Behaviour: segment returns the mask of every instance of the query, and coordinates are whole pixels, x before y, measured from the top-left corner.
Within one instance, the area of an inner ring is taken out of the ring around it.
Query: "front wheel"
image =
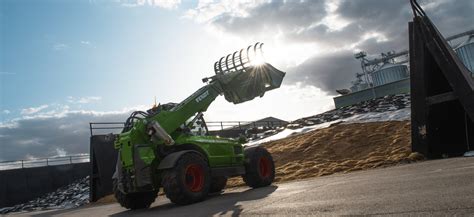
[[[245,160],[245,167],[246,173],[242,176],[245,183],[250,187],[255,188],[262,187],[270,185],[273,181],[275,177],[275,168],[272,156],[265,148],[261,147],[251,147],[253,148],[248,148],[244,150]]]
[[[115,197],[121,206],[131,210],[148,208],[155,200],[157,196],[157,192],[153,191],[149,192],[141,192],[125,194],[117,188],[118,183],[117,179],[113,179],[113,188]]]
[[[174,168],[163,171],[162,186],[167,197],[172,202],[176,204],[183,205],[194,203],[204,200],[208,194],[210,189],[210,170],[207,162],[201,154],[190,152],[191,153],[186,153],[180,157]]]

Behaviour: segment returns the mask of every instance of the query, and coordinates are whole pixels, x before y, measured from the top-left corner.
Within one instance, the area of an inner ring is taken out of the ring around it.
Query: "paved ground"
[[[306,215],[403,215],[436,215],[443,216],[456,214],[474,216],[474,158],[457,158],[431,161],[388,168],[334,175],[294,182],[280,184],[264,188],[252,190],[247,188],[240,188],[228,191],[221,195],[216,195],[203,202],[187,206],[176,206],[160,196],[149,210],[128,211],[115,204],[88,206],[77,209],[28,213],[17,215],[40,216],[140,216],[200,216],[223,215],[281,215],[285,216]]]

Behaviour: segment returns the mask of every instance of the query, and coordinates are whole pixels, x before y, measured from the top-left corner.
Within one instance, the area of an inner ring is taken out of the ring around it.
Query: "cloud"
[[[62,43],[57,43],[53,45],[53,49],[57,51],[59,51],[64,50],[69,48],[70,47],[66,44]]]
[[[45,109],[49,107],[48,105],[40,105],[42,106],[28,108],[24,109],[21,110],[21,114],[24,115],[30,115],[40,112],[40,111]]]
[[[9,110],[3,110],[2,113],[5,114],[10,114],[12,112]]]
[[[27,146],[31,147],[29,146],[43,145],[43,144],[40,140],[40,138],[29,138],[27,139],[21,139],[17,141],[17,144],[19,144],[19,146]]]
[[[127,108],[117,111],[102,112],[89,110],[77,110],[71,111],[67,109],[48,111],[42,111],[35,114],[0,123],[0,159],[7,160],[12,160],[25,159],[29,157],[40,158],[70,154],[74,154],[89,153],[89,140],[90,136],[89,125],[90,122],[120,122],[125,120],[129,115],[131,111],[138,110],[144,110],[149,107],[144,106],[140,106],[133,108]],[[105,131],[98,131],[95,133],[107,133],[114,132],[113,130]]]
[[[294,83],[298,82],[317,87],[329,92],[337,88],[350,87],[350,81],[354,79],[354,73],[361,71],[359,63],[353,59],[353,52],[363,50],[371,54],[376,54],[393,50],[397,51],[408,49],[408,23],[413,17],[408,0],[372,0],[356,1],[352,0],[300,1],[239,1],[223,0],[221,1],[201,1],[196,8],[187,11],[184,17],[209,26],[213,31],[246,39],[248,41],[258,40],[277,41],[279,45],[286,46],[290,45],[316,49],[306,49],[308,59],[302,59],[296,67],[288,68],[288,80]],[[420,2],[430,17],[445,36],[450,35],[474,28],[474,14],[474,0],[440,0],[436,1],[425,0]],[[297,53],[288,53],[287,56],[297,56]]]
[[[262,32],[296,32],[321,20],[326,16],[325,1],[239,1],[225,0],[216,2],[204,1],[200,1],[198,7],[187,11],[185,17],[193,19],[199,22],[205,22],[210,24],[225,32],[237,34],[254,34]]]
[[[89,41],[80,41],[81,44],[85,45],[89,45],[92,43]]]
[[[158,7],[170,10],[178,8],[181,2],[181,0],[128,0],[124,1],[119,1],[121,2],[121,6],[126,7],[132,7],[147,6]]]
[[[67,155],[67,152],[62,148],[57,148],[55,149],[56,153],[56,156],[59,157],[63,157]]]
[[[336,89],[345,88],[353,78],[354,73],[358,71],[357,65],[358,63],[356,59],[354,59],[351,51],[346,50],[313,57],[308,59],[296,67],[288,69],[288,71],[285,82],[291,84],[300,82],[304,85],[314,86],[320,88],[322,91],[334,94]]]
[[[100,101],[102,98],[98,96],[78,97],[78,98],[70,96],[69,95],[67,100],[69,103],[78,104],[86,104],[94,102]]]

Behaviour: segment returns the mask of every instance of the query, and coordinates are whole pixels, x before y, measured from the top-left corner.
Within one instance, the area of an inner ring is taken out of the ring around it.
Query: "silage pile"
[[[410,123],[407,121],[392,121],[390,122],[379,122],[347,124],[340,124],[305,134],[299,135],[281,140],[268,143],[264,145],[273,155],[276,165],[276,181],[285,181],[327,175],[339,172],[347,172],[411,162],[420,159],[415,155],[411,154],[410,137]]]
[[[343,173],[373,168],[382,167],[413,162],[424,158],[420,155],[411,153],[410,128],[410,121],[389,121],[387,122],[351,123],[350,124],[340,123],[334,124],[326,128],[318,129],[310,132],[292,136],[279,140],[269,142],[261,145],[267,148],[274,158],[276,169],[276,182],[288,181],[321,176],[337,173]],[[243,185],[240,178],[234,178],[229,181],[228,186],[236,186]]]

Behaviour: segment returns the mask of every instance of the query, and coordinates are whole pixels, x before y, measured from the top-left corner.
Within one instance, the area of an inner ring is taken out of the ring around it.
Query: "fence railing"
[[[210,122],[205,121],[207,126],[210,131],[226,130],[233,129],[239,130],[260,127],[275,127],[284,126],[288,123],[284,121],[208,121]],[[111,130],[115,130],[117,131],[123,129],[124,125],[124,122],[90,122],[90,132],[91,136],[95,134],[93,133],[98,130],[109,130],[107,133],[113,133],[109,131]]]
[[[120,130],[124,128],[124,122],[91,122],[90,124],[89,122],[90,128],[90,132],[91,136],[93,136],[94,130],[116,130],[116,131]],[[107,132],[110,133],[112,132]]]
[[[83,155],[75,155],[58,157],[44,158],[25,160],[4,161],[0,162],[0,170],[18,169],[35,167],[48,166],[58,165],[71,164],[78,163],[89,162],[90,157],[88,153]]]

